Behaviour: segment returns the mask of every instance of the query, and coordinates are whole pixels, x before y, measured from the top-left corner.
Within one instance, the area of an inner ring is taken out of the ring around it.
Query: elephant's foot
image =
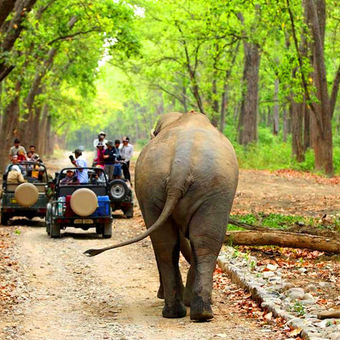
[[[192,298],[192,299],[190,307],[190,318],[191,320],[200,321],[207,321],[213,318],[213,314],[210,303],[208,302],[204,302],[201,296],[196,296]]]
[[[162,299],[164,299],[164,291],[162,286],[160,286],[158,291],[157,294],[157,298]]]
[[[184,291],[184,295],[183,298],[185,306],[190,307],[191,303],[192,295],[192,290],[190,288],[186,287],[185,287]]]
[[[181,318],[186,316],[186,309],[183,303],[179,301],[172,305],[165,304],[165,305],[162,312],[163,317],[168,318]]]

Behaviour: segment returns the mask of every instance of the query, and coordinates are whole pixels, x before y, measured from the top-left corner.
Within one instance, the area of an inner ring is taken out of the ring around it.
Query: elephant
[[[224,241],[226,228],[238,181],[238,164],[234,150],[228,139],[213,126],[204,114],[191,111],[187,113],[173,112],[161,115],[154,129],[152,138],[142,151],[137,161],[135,171],[135,191],[147,229],[147,231],[135,238],[116,245],[100,249],[90,249],[84,253],[89,256],[94,256],[104,251],[137,242],[150,235],[160,276],[161,285],[157,296],[165,299],[162,315],[167,318],[180,318],[186,315],[185,305],[190,305],[190,319],[197,321],[205,321],[213,318],[211,303],[211,297],[213,282],[213,274],[216,264],[217,257]],[[184,289],[178,262],[181,251],[190,264],[185,287]]]

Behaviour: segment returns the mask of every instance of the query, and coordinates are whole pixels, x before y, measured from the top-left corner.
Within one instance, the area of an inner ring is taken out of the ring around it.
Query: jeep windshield
[[[61,170],[57,178],[57,185],[62,186],[68,186],[72,185],[72,186],[76,185],[76,186],[80,185],[107,186],[108,184],[108,180],[107,176],[102,168],[97,167],[93,168],[94,167],[89,167],[79,168],[71,167],[69,168],[65,168]],[[87,182],[80,182],[79,180],[80,176],[78,176],[78,172],[87,172],[88,178]]]

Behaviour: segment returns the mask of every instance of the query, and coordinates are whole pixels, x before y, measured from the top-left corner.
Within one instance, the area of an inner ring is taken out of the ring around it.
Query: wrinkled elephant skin
[[[234,150],[230,143],[209,121],[205,115],[195,112],[183,113],[170,113],[162,115],[153,132],[153,138],[142,151],[136,163],[135,176],[135,187],[137,196],[147,228],[154,227],[150,235],[161,279],[161,286],[158,295],[166,298],[162,316],[170,318],[182,317],[186,315],[184,303],[190,305],[190,317],[194,320],[203,321],[213,318],[211,306],[212,277],[218,255],[224,240],[227,223],[238,181],[238,166]],[[180,250],[191,264],[185,289],[184,289],[178,265]]]

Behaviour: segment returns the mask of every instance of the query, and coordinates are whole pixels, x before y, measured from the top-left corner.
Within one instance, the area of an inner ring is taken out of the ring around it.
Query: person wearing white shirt
[[[129,137],[124,137],[122,141],[123,145],[120,150],[120,154],[121,158],[124,162],[122,164],[122,168],[124,176],[124,178],[130,182],[131,184],[131,178],[129,169],[130,163],[130,161],[133,155],[133,147],[129,142]]]
[[[73,156],[70,156],[71,163],[77,168],[76,173],[77,178],[80,184],[81,183],[88,183],[88,169],[82,169],[87,167],[87,163],[85,159],[82,156],[82,151],[79,149],[74,150],[75,158],[74,160]]]

